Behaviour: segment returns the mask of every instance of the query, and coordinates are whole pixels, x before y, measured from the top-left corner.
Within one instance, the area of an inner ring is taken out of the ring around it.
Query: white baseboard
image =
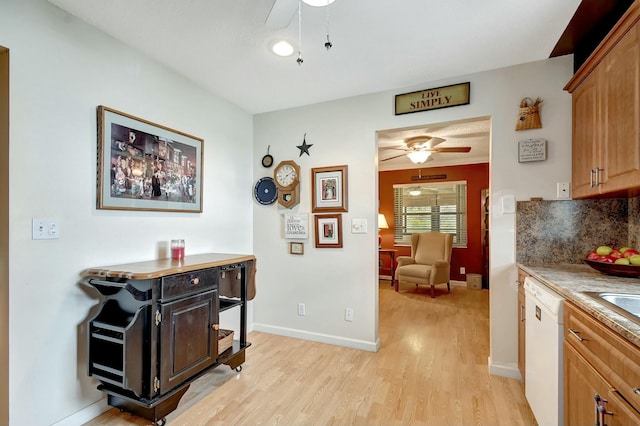
[[[488,357],[488,363],[489,373],[493,375],[511,378],[516,379],[522,381],[523,379],[521,374],[517,365],[513,364],[493,364],[491,358],[492,357]]]
[[[96,402],[73,414],[53,424],[52,426],[74,426],[81,425],[99,416],[111,408],[107,402],[107,398],[105,397]]]
[[[362,350],[373,352],[377,352],[380,347],[380,341],[378,337],[375,342],[352,339],[336,336],[310,332],[301,330],[282,327],[273,326],[265,324],[254,323],[252,328],[256,331],[290,337],[317,342],[331,344],[339,346]]]

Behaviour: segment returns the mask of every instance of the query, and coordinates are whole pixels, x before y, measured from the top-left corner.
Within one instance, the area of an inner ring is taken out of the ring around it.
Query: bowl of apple
[[[584,262],[594,269],[609,275],[625,277],[640,277],[640,252],[634,248],[625,247],[617,248],[603,245],[592,251],[588,254]]]

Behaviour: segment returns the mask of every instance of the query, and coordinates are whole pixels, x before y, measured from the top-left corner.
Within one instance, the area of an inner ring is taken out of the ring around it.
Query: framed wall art
[[[312,212],[316,213],[323,212],[347,212],[347,165],[318,168],[312,168],[311,172],[312,190]]]
[[[315,215],[315,248],[342,248],[342,214],[323,214],[321,215]]]
[[[304,244],[301,242],[290,242],[289,245],[289,253],[292,254],[299,255],[303,255],[304,253]]]
[[[97,111],[98,121],[97,208],[115,210],[136,210],[202,213],[203,140],[179,131],[100,105]]]
[[[308,213],[299,213],[295,214],[284,214],[284,237],[292,239],[307,239],[309,235],[308,231],[309,217]]]

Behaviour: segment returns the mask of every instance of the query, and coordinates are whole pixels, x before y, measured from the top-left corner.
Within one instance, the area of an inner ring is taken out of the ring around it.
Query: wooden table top
[[[84,270],[81,274],[82,277],[110,277],[132,279],[150,279],[157,278],[178,273],[186,272],[247,261],[255,260],[255,256],[243,254],[213,253],[205,253],[207,254],[187,255],[180,261],[169,258],[124,264],[90,268]]]

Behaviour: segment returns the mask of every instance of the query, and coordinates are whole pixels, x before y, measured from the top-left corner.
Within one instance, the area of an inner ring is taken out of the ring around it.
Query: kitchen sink
[[[640,294],[615,293],[613,292],[582,292],[585,294],[619,314],[639,325],[640,325]]]

